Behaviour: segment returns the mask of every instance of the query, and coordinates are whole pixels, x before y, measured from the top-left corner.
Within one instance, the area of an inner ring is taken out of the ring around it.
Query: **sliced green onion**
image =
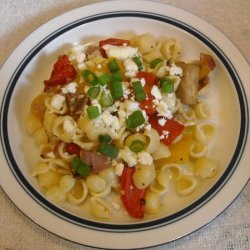
[[[89,106],[87,109],[87,111],[89,119],[92,119],[90,120],[97,118],[100,114],[99,108],[96,106]]]
[[[119,71],[112,74],[112,80],[115,81],[122,81],[123,79],[122,73]]]
[[[100,91],[100,87],[94,86],[96,87],[91,87],[88,89],[87,94],[93,98],[95,98],[99,95]]]
[[[111,141],[112,140],[111,136],[107,134],[102,134],[104,135],[99,135],[99,137],[98,138],[101,143],[107,143]]]
[[[120,68],[116,60],[114,59],[110,61],[109,60],[108,65],[109,69],[112,73],[116,72],[120,70]]]
[[[150,66],[151,68],[155,68],[157,65],[163,61],[161,58],[157,58],[155,59],[150,62]]]
[[[104,92],[106,91],[102,91],[101,96],[99,100],[99,102],[101,106],[107,108],[105,107],[109,107],[111,106],[113,102],[112,97],[108,94]]]
[[[109,83],[111,80],[112,79],[110,74],[109,73],[105,73],[98,78],[99,83],[103,86]]]
[[[139,110],[134,111],[131,115],[130,114],[126,120],[126,124],[127,128],[132,129],[137,127],[141,125],[145,122],[145,119],[142,112]]]
[[[90,170],[90,166],[85,163],[80,159],[82,158],[76,157],[75,157],[72,162],[71,165],[74,170],[79,174],[84,177],[85,177],[89,174]]]
[[[98,83],[98,78],[94,73],[89,70],[87,70],[87,69],[83,71],[82,74],[83,77],[86,82],[91,84],[92,85],[97,85]]]
[[[173,93],[174,91],[174,81],[175,83],[174,79],[166,78],[165,79],[161,79],[160,84],[160,85],[162,92],[167,93]]]
[[[119,98],[123,97],[123,92],[122,83],[119,81],[112,81],[110,84],[110,89],[112,98],[115,100],[119,99]]]
[[[116,148],[116,147],[109,144],[100,144],[97,148],[97,152],[99,152],[105,155],[110,157],[111,158],[115,158],[117,157],[119,152],[118,148]]]
[[[136,81],[132,83],[134,89],[135,95],[135,100],[139,102],[144,100],[146,97],[144,91],[144,90],[140,81]]]
[[[144,149],[145,145],[145,143],[143,141],[139,140],[134,140],[131,144],[130,146],[130,150],[136,153],[140,152]]]
[[[143,69],[143,65],[141,59],[137,56],[138,57],[133,57],[132,59],[136,64],[138,68],[138,71],[141,71]]]

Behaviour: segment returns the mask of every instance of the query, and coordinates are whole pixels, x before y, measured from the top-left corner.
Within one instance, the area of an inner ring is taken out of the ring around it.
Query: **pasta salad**
[[[204,101],[210,87],[209,74],[216,66],[212,56],[200,52],[200,58],[190,62],[181,61],[182,50],[181,45],[175,38],[157,39],[152,34],[141,34],[130,39],[110,38],[101,41],[96,45],[76,45],[56,59],[49,80],[44,80],[44,91],[33,100],[26,121],[26,127],[40,148],[40,155],[32,173],[46,197],[56,203],[69,203],[75,206],[86,204],[95,218],[104,219],[112,218],[112,210],[118,210],[135,218],[142,218],[147,214],[159,214],[162,210],[162,201],[173,191],[179,196],[189,196],[204,181],[215,176],[219,170],[217,162],[207,156],[209,144],[216,130],[216,125],[211,122],[211,113],[209,105]],[[119,197],[115,203],[109,202],[111,194]]]

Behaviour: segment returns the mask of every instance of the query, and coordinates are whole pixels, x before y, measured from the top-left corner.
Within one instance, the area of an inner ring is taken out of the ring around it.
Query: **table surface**
[[[179,240],[157,247],[149,248],[154,250],[168,249],[250,249],[250,183],[248,183],[237,198],[226,210],[210,223],[197,231]],[[12,0],[0,0],[0,67],[14,48],[30,33],[48,20],[69,10],[91,3],[101,1],[77,0]],[[161,0],[161,2],[181,8],[201,17],[216,27],[232,40],[234,44],[238,47],[249,63],[250,59],[250,1],[248,0],[181,0]],[[20,212],[0,188],[0,249],[54,249],[94,249],[70,242],[54,235],[37,225]]]

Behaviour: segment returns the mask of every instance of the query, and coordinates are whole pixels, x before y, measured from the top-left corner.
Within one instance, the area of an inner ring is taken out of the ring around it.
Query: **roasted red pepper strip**
[[[175,138],[179,136],[182,132],[184,129],[186,127],[174,119],[171,119],[167,120],[164,126],[161,126],[158,122],[158,120],[162,118],[161,116],[151,115],[153,116],[149,116],[149,122],[154,129],[157,130],[160,136],[163,134],[163,131],[167,131],[168,133],[169,134],[162,139],[161,140],[164,144],[169,145],[173,142]]]
[[[137,189],[134,184],[133,182],[133,178],[132,178],[135,171],[135,168],[125,167],[122,173],[121,178],[121,199],[126,210],[132,217],[139,218],[143,218],[144,216],[145,195],[145,189]]]
[[[145,110],[145,111],[148,115],[152,115],[156,112],[153,101],[154,99],[154,98],[150,93],[147,98],[147,99],[144,100],[139,103],[140,108],[143,110]]]
[[[104,58],[107,58],[107,55],[105,51],[102,47],[107,44],[113,45],[115,46],[119,46],[130,45],[130,41],[129,40],[114,38],[108,38],[110,39],[102,40],[99,42],[99,50],[101,54]]]
[[[147,98],[139,103],[141,109],[145,110],[148,115],[151,115],[155,113],[155,109],[154,107],[153,100],[156,99],[152,96],[151,91],[153,85],[157,85],[159,81],[159,78],[157,77],[152,73],[140,71],[140,72],[137,73],[136,77],[140,79],[145,79],[146,84],[144,86],[144,91],[147,96]]]
[[[74,154],[75,154],[79,155],[80,153],[81,147],[74,143],[67,143],[65,146],[65,152],[66,152],[71,155]]]
[[[69,60],[67,55],[63,55],[59,57],[57,62],[54,64],[52,72],[49,80],[45,80],[44,82],[45,86],[51,86],[62,85],[72,81],[75,79],[77,73],[74,67]]]
[[[136,76],[136,78],[142,79],[143,78],[145,79],[146,85],[150,85],[152,88],[152,86],[157,84],[159,82],[159,78],[152,73],[149,72],[139,71]]]

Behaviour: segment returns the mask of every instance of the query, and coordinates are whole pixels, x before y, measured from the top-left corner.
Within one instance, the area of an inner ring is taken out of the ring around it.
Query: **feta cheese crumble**
[[[108,44],[105,44],[102,48],[104,49],[108,57],[114,57],[120,60],[123,60],[134,57],[137,54],[138,48],[136,48],[129,46],[116,46]]]
[[[55,94],[51,100],[50,104],[52,107],[53,108],[58,111],[60,111],[63,107],[65,100],[66,100],[64,96],[57,94]]]
[[[149,154],[151,153],[145,152],[141,152],[139,153],[138,154],[138,162],[143,165],[151,165],[153,163],[153,159],[151,155]]]
[[[151,90],[151,93],[155,98],[159,100],[162,99],[162,96],[159,88],[155,85],[154,84]]]
[[[72,93],[74,94],[76,91],[77,83],[76,82],[72,82],[66,85],[66,86],[62,88],[62,92],[63,94]]]
[[[73,122],[68,119],[65,119],[63,123],[63,130],[67,133],[72,134],[75,130],[75,125],[72,123]]]
[[[158,120],[158,124],[161,126],[164,126],[166,122],[166,119],[164,118],[162,118]]]
[[[127,147],[124,148],[119,151],[119,155],[118,156],[127,163],[129,167],[132,167],[136,165],[137,163],[137,155],[133,152]]]
[[[156,115],[161,116],[162,116],[168,119],[170,119],[174,116],[173,115],[167,104],[163,101],[160,101],[156,108],[156,111],[159,113]]]
[[[121,176],[124,168],[124,164],[122,163],[117,163],[115,166],[115,173],[117,176]]]
[[[125,76],[128,77],[135,77],[138,71],[138,67],[137,65],[132,59],[128,58],[129,59],[125,59],[123,63],[125,68]]]

